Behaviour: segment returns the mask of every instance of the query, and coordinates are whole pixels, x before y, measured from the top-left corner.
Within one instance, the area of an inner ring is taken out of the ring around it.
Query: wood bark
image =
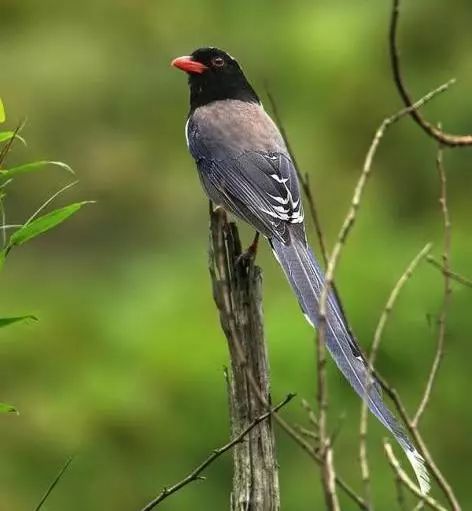
[[[229,405],[231,436],[235,437],[255,419],[266,411],[270,405],[270,391],[269,368],[263,325],[262,298],[262,274],[251,258],[244,257],[236,224],[227,221],[226,214],[221,209],[213,210],[210,204],[210,222],[209,265],[213,288],[213,296],[219,311],[221,325],[227,340],[230,358],[230,368],[226,371]],[[231,511],[276,511],[280,509],[278,474],[272,419],[268,418],[253,429],[233,450],[233,485],[231,495]]]

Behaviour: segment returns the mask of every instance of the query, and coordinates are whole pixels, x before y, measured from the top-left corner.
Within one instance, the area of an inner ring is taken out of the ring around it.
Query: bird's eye
[[[225,64],[225,62],[223,58],[221,57],[216,57],[211,60],[213,67],[223,67]]]

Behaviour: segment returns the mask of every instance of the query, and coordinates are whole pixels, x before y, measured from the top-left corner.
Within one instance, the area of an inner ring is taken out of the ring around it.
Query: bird
[[[185,126],[185,135],[188,149],[195,162],[203,189],[213,203],[246,222],[266,238],[290,285],[308,322],[313,327],[320,327],[319,304],[325,283],[324,274],[308,243],[305,229],[301,190],[296,170],[283,137],[275,123],[264,109],[258,95],[250,84],[236,59],[226,52],[215,47],[201,47],[191,54],[173,59],[171,65],[187,73],[190,93],[190,108]],[[383,401],[380,386],[369,370],[369,366],[356,340],[350,332],[335,293],[329,290],[327,295],[324,338],[327,349],[341,372],[368,407],[401,446],[412,466],[423,494],[428,494],[430,487],[429,476],[423,459],[399,422]]]

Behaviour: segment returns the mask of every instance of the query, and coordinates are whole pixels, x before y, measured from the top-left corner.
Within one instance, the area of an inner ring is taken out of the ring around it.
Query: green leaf
[[[4,403],[0,403],[0,413],[16,413],[17,415],[19,414],[16,408],[15,407]]]
[[[6,118],[4,106],[2,101],[0,97],[0,123],[1,123],[5,122]]]
[[[64,169],[73,174],[75,174],[71,167],[64,163],[63,162],[55,161],[42,160],[21,165],[8,169],[0,170],[0,178],[8,179],[17,175],[26,173],[33,172],[40,170],[45,166],[52,165],[60,167]]]
[[[14,136],[14,132],[12,131],[3,131],[5,132],[0,132],[0,142],[3,142],[10,139]]]
[[[0,132],[0,143],[9,140],[14,137],[18,139],[25,145],[26,145],[26,143],[25,139],[13,131],[3,131],[5,132]]]
[[[91,201],[84,201],[82,202],[74,203],[62,208],[57,209],[47,214],[37,218],[29,223],[24,225],[12,234],[7,245],[7,250],[11,249],[14,246],[18,246],[59,225],[76,212],[84,205],[93,202]]]
[[[28,320],[28,319],[37,321],[36,317],[32,315],[24,315],[26,316],[12,317],[4,318],[0,318],[0,328],[2,328],[21,321]]]

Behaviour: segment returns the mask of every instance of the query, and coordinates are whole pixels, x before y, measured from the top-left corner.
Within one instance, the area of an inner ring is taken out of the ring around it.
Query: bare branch
[[[405,85],[400,68],[400,60],[397,41],[398,24],[400,11],[400,0],[393,0],[390,23],[389,36],[389,47],[392,71],[395,84],[402,99],[406,107],[412,107],[412,99]],[[443,145],[451,147],[468,146],[472,145],[472,135],[454,135],[443,132],[441,129],[437,128],[424,119],[417,108],[411,108],[409,113],[414,120],[427,134],[435,139]]]
[[[329,290],[332,284],[336,267],[340,256],[341,250],[345,244],[347,237],[355,222],[365,186],[371,173],[373,160],[377,151],[380,142],[388,128],[404,116],[412,111],[421,107],[439,94],[446,91],[453,81],[449,81],[427,94],[410,106],[383,120],[376,132],[366,156],[361,174],[356,186],[349,210],[345,218],[332,253],[329,259],[325,279],[325,285],[320,300],[320,320],[322,321],[326,313],[326,303]]]
[[[18,139],[18,135],[21,130],[22,130],[24,126],[26,121],[21,121],[17,126],[14,131],[12,136],[2,148],[0,152],[0,168],[2,167],[8,154],[10,151],[15,140]]]
[[[442,272],[447,275],[453,280],[467,287],[472,288],[472,280],[458,273],[444,267],[441,263],[437,261],[430,254],[427,258],[427,262],[438,269]]]
[[[444,270],[444,283],[443,302],[439,321],[436,353],[433,362],[428,378],[424,393],[412,422],[413,426],[416,427],[429,402],[432,390],[444,353],[444,349],[447,315],[450,302],[451,290],[451,279],[448,273],[450,269],[451,235],[451,224],[447,199],[447,180],[443,162],[443,151],[441,146],[439,146],[437,154],[436,164],[440,182],[440,196],[439,201],[443,218],[444,240],[443,256],[442,257]]]
[[[321,460],[321,476],[322,486],[324,491],[325,501],[328,511],[339,511],[340,509],[335,484],[336,477],[333,459],[333,453],[331,445],[331,440],[327,431],[327,394],[326,371],[325,328],[325,323],[318,331],[316,337],[317,371],[317,393],[318,415],[319,452]]]
[[[437,511],[448,511],[443,506],[430,496],[422,493],[420,489],[408,476],[401,466],[394,454],[391,446],[385,439],[384,444],[384,450],[390,465],[399,479],[415,496],[419,498],[427,504],[433,509]]]
[[[276,421],[284,430],[318,465],[322,465],[322,459],[318,453],[308,441],[297,433],[295,429],[277,414],[273,414]],[[348,497],[352,499],[361,510],[368,510],[365,500],[348,484],[340,477],[337,474],[335,478],[336,483],[345,493]]]
[[[223,454],[242,441],[249,432],[260,423],[268,418],[274,413],[291,401],[295,396],[295,394],[288,394],[283,401],[274,407],[254,420],[251,424],[232,440],[221,447],[216,449],[199,465],[189,474],[183,479],[177,483],[169,487],[163,489],[158,496],[141,509],[144,511],[149,511],[157,506],[161,502],[174,493],[178,491],[190,483],[194,481],[202,479],[201,473],[210,465]]]
[[[407,511],[403,485],[401,479],[397,476],[399,475],[395,475],[395,480],[397,495],[397,502],[399,507],[401,511]]]
[[[372,374],[375,361],[380,344],[384,329],[391,312],[402,289],[411,276],[421,260],[427,255],[431,248],[431,244],[427,243],[414,258],[400,277],[394,286],[389,296],[381,315],[375,331],[368,362],[370,372],[368,376],[368,381],[370,381],[370,374]],[[370,482],[370,473],[367,455],[367,447],[366,443],[368,427],[368,409],[364,400],[361,405],[360,428],[359,457],[361,470],[361,474],[364,485],[366,499],[369,504],[371,499]]]
[[[393,288],[382,313],[375,331],[369,359],[369,363],[372,369],[375,362],[381,339],[388,318],[403,287],[410,278],[421,260],[428,254],[431,249],[432,245],[431,243],[427,243],[414,258],[410,263]]]
[[[461,507],[457,499],[451,486],[437,465],[427,445],[417,427],[413,426],[411,418],[396,389],[388,383],[379,372],[375,371],[375,376],[384,391],[392,401],[407,430],[411,435],[413,439],[424,459],[428,470],[431,474],[443,492],[451,506],[453,511],[461,511]]]
[[[72,462],[74,457],[72,456],[67,459],[65,463],[59,472],[46,491],[38,504],[35,508],[35,511],[40,511],[46,501],[69,467]]]

